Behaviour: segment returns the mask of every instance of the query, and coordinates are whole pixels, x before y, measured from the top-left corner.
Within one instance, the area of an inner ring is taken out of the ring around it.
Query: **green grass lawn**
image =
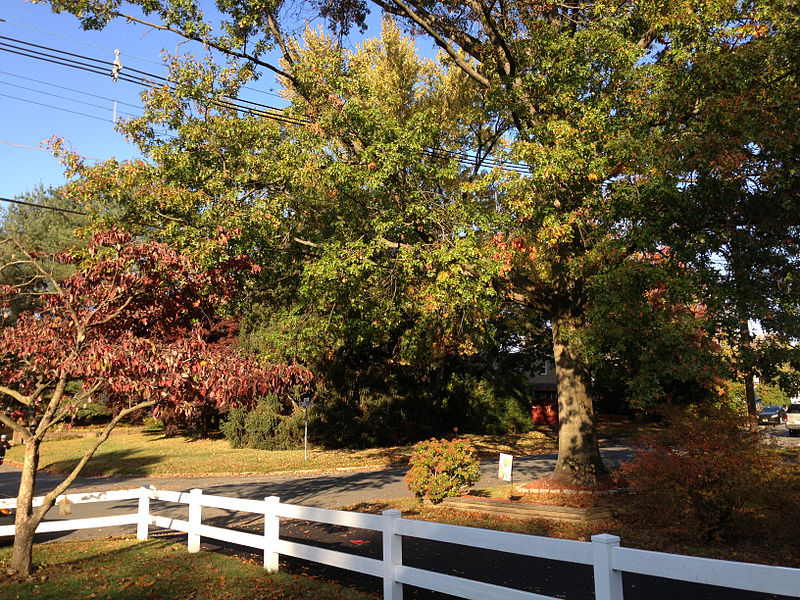
[[[210,552],[188,554],[185,545],[162,540],[142,542],[129,538],[37,544],[34,549],[34,560],[39,567],[30,579],[21,582],[0,576],[1,597],[7,600],[51,599],[56,600],[96,598],[100,599],[141,600],[157,598],[170,599],[182,598],[227,600],[366,600],[371,597],[340,586],[283,573],[267,574],[261,565]],[[4,573],[11,554],[11,547],[0,547],[0,573]]]
[[[331,470],[353,468],[382,468],[408,464],[412,446],[402,446],[361,450],[326,450],[310,447],[308,461],[304,461],[304,450],[272,451],[248,449],[233,449],[225,439],[199,439],[180,436],[166,438],[159,432],[151,432],[127,426],[118,430],[101,446],[82,472],[83,476],[108,476],[121,475],[154,476],[249,474],[263,474],[312,470]],[[77,429],[71,431],[68,438],[46,440],[41,448],[40,469],[57,474],[66,474],[73,468],[90,444],[95,430]],[[534,432],[499,437],[466,435],[483,456],[496,456],[498,452],[511,452],[518,456],[553,451],[555,447],[552,432]],[[21,462],[23,458],[23,447],[14,447],[6,453],[7,460]]]

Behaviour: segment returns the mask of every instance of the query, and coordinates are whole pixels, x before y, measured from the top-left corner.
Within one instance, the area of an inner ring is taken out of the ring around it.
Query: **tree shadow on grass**
[[[81,472],[80,477],[147,475],[152,472],[148,467],[164,461],[164,457],[144,454],[136,450],[116,450],[108,452],[101,452],[92,457]],[[55,461],[40,465],[40,469],[53,474],[66,475],[72,471],[79,462],[79,458]]]

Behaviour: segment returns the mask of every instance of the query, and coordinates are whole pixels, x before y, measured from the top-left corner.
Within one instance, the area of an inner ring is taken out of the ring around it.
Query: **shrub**
[[[164,431],[165,427],[165,423],[163,421],[152,416],[148,416],[143,419],[142,425],[144,429],[150,431]]]
[[[105,405],[93,402],[88,402],[79,405],[73,420],[73,425],[88,425],[108,422],[111,417],[111,411]]]
[[[462,489],[470,486],[477,482],[480,476],[477,452],[466,440],[441,440],[432,439],[416,444],[410,462],[410,468],[405,478],[409,490],[419,498],[425,497],[435,503],[441,502],[444,498],[458,495]]]
[[[289,415],[282,414],[283,406],[278,396],[268,396],[259,400],[257,406],[250,410],[242,407],[231,409],[221,425],[222,432],[233,448],[249,448],[271,450],[284,450],[298,447],[303,444],[304,426],[303,415],[300,411]]]
[[[622,473],[636,493],[632,495],[629,505],[632,518],[669,529],[681,537],[698,537],[705,540],[730,537],[761,509],[775,489],[776,475],[781,469],[780,459],[763,446],[758,435],[751,434],[746,428],[746,417],[726,406],[683,409],[666,415],[667,428],[638,451],[634,460],[623,466]]]
[[[242,407],[232,408],[228,411],[227,415],[220,425],[220,429],[232,448],[236,449],[247,447],[248,437],[245,428],[245,420],[248,410]]]

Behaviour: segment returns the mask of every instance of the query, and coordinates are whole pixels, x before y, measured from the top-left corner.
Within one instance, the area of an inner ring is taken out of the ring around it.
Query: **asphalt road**
[[[152,485],[158,488],[181,491],[199,488],[210,494],[255,499],[276,495],[282,502],[328,508],[384,499],[407,497],[411,496],[403,480],[406,468],[361,472],[304,474],[295,476],[179,477],[138,477],[80,478],[69,488],[69,492],[127,489]],[[556,454],[527,457],[515,458],[513,472],[514,484],[541,478],[554,470]],[[0,497],[16,497],[20,470],[4,463],[0,468]],[[482,463],[479,487],[494,486],[504,484],[497,477],[498,464],[494,460]],[[616,465],[630,457],[631,449],[617,445],[604,448],[601,452],[607,464]],[[42,495],[53,489],[63,478],[40,472],[37,477],[36,495]],[[94,517],[115,513],[107,512],[114,503],[84,505]],[[76,516],[81,507],[75,505],[72,517]],[[59,518],[56,513],[48,518]]]

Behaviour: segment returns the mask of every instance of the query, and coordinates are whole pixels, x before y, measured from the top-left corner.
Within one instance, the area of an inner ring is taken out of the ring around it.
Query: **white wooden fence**
[[[716,560],[623,548],[617,536],[604,534],[592,536],[591,542],[563,540],[406,519],[397,510],[386,510],[380,515],[348,512],[280,503],[275,495],[261,501],[203,494],[198,488],[186,493],[145,488],[131,490],[68,494],[58,498],[74,504],[111,501],[138,500],[137,513],[106,517],[43,521],[36,531],[41,533],[137,524],[137,539],[146,540],[150,526],[188,533],[188,552],[198,552],[202,536],[264,551],[264,567],[269,571],[278,571],[278,555],[284,555],[383,578],[384,600],[402,600],[404,584],[474,600],[551,600],[551,597],[407,566],[402,561],[402,537],[411,537],[593,566],[596,600],[623,600],[622,572],[800,598],[800,569]],[[382,559],[368,558],[279,539],[279,518],[297,519],[382,532]],[[264,532],[258,534],[202,524],[203,506],[264,515]],[[150,500],[188,504],[188,521],[151,514]],[[14,525],[0,526],[0,537],[14,535]],[[16,499],[0,500],[0,508],[15,508]],[[33,504],[41,504],[40,497]]]

